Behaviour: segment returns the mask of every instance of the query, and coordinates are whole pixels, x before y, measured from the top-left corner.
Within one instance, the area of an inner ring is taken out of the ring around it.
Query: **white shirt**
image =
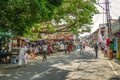
[[[47,51],[47,45],[43,45],[42,48],[43,46],[43,51]]]
[[[24,57],[25,52],[27,48],[24,46],[22,47],[20,47],[19,50],[19,57]]]

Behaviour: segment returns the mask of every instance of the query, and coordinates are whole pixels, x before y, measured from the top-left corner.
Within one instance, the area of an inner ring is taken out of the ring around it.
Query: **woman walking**
[[[106,44],[105,47],[104,52],[105,50],[104,55],[104,57],[107,57],[108,55],[108,46]]]
[[[68,44],[67,48],[69,55],[71,52],[72,46],[70,45],[72,44]]]
[[[95,53],[95,58],[98,58],[98,46],[96,42],[94,47]]]
[[[43,60],[46,60],[47,58],[46,53],[47,55],[47,47],[46,43],[44,44],[43,44],[42,48],[43,46]]]

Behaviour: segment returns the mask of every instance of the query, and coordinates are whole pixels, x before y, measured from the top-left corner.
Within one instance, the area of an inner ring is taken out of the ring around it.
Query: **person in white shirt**
[[[18,63],[18,65],[19,67],[23,65],[23,63],[26,67],[27,63],[27,55],[28,57],[27,53],[27,49],[24,42],[23,42],[20,47],[19,50]]]
[[[104,51],[104,57],[107,57],[108,53],[108,46],[106,44],[104,49],[105,53]]]
[[[37,45],[35,48],[35,55],[38,56],[39,54],[39,47]]]
[[[47,58],[46,53],[47,55],[47,47],[46,43],[42,45],[43,51],[43,60],[46,60]]]

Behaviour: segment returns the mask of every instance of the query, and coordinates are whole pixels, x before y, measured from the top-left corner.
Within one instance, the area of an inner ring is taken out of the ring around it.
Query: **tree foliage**
[[[90,24],[88,25],[92,24],[92,19],[93,15],[97,13],[98,11],[94,5],[95,1],[95,0],[88,1],[82,0],[64,0],[63,4],[56,10],[56,13],[58,13],[56,17],[55,16],[56,22],[60,22],[57,20],[60,20],[62,18],[63,20],[64,18],[67,23],[67,24],[71,25],[69,24],[74,24],[74,27],[73,25],[68,28],[71,28],[70,31],[72,30],[75,31],[77,29],[78,30],[82,28],[84,24]],[[73,29],[74,28],[76,29]]]
[[[53,13],[55,8],[60,5],[62,0],[55,0],[57,2],[55,3],[54,4],[54,0],[4,0],[0,0],[0,29],[4,30],[5,31],[11,30],[14,34],[22,36],[23,34],[28,32],[34,24],[42,22],[45,22],[51,20],[52,18]]]
[[[31,35],[30,29],[37,24],[39,24],[43,22],[47,22],[53,20],[51,19],[55,19],[56,22],[58,22],[62,19],[64,19],[68,25],[72,25],[72,26],[68,27],[72,29],[68,29],[70,30],[75,30],[73,31],[80,29],[85,24],[91,24],[92,22],[92,17],[97,11],[94,5],[94,2],[96,0],[91,0],[92,2],[87,1],[83,0],[0,0],[0,29],[1,29],[5,31],[10,31],[16,35],[20,35],[21,36],[26,35],[29,31]],[[49,32],[54,32],[56,31],[52,27],[48,25],[47,29],[49,29]],[[38,29],[40,31],[41,31],[40,28],[35,28]],[[75,24],[73,25],[71,24]]]

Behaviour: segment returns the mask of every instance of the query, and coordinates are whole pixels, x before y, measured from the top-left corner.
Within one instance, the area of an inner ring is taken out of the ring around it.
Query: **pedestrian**
[[[46,45],[48,46],[47,49],[48,55],[50,55],[51,51],[51,45],[50,44]]]
[[[98,58],[98,46],[96,42],[94,48],[95,54],[95,58]]]
[[[82,46],[82,54],[84,54],[85,50],[85,43],[83,43]]]
[[[71,44],[68,44],[67,48],[69,55],[70,55],[72,47]]]
[[[18,66],[20,67],[24,64],[26,67],[27,65],[27,49],[24,42],[20,45],[19,51],[18,60]]]
[[[67,53],[67,44],[66,43],[64,44],[65,54]]]
[[[83,54],[83,45],[81,41],[79,45],[80,47],[80,55]]]
[[[39,47],[37,45],[35,48],[35,55],[38,56],[40,51],[39,52]]]
[[[104,54],[104,50],[105,46],[103,42],[101,45],[101,50],[103,55]]]
[[[40,54],[44,53],[43,52],[42,43],[39,48],[40,50]]]
[[[107,57],[108,53],[108,47],[109,46],[105,45],[104,52],[104,57]]]
[[[47,55],[47,46],[45,42],[42,46],[43,50],[43,60],[46,60],[47,58],[46,53]]]

